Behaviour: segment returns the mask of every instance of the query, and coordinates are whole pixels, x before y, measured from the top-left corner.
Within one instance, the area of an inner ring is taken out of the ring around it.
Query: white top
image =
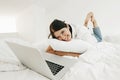
[[[92,35],[89,29],[88,29],[84,26],[76,25],[70,24],[72,28],[72,35],[73,39],[79,39],[83,40],[92,44],[96,44],[97,42],[97,40],[94,35]]]

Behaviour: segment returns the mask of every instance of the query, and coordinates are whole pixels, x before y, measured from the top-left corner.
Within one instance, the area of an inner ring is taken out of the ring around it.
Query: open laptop
[[[7,42],[8,45],[18,58],[21,62],[22,63],[26,66],[39,73],[48,78],[52,80],[60,80],[65,74],[69,69],[69,67],[59,64],[52,62],[48,60],[45,60],[41,54],[40,50],[34,47],[30,46],[26,46],[16,43],[11,42]]]

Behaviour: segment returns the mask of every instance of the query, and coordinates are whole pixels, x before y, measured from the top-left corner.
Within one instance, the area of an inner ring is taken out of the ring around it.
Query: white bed
[[[82,55],[78,58],[68,57],[65,56],[64,58],[74,59],[75,60],[80,61],[74,65],[70,69],[66,74],[61,80],[120,80],[120,46],[116,44],[112,43],[102,42],[103,43],[99,43],[97,47],[96,46],[97,50],[90,50],[86,52],[86,53]],[[19,60],[16,57],[8,48],[4,43],[3,36],[1,41],[0,39],[0,73],[0,80],[49,80],[49,79],[31,70],[20,64]],[[44,50],[47,45],[43,46],[41,43],[38,47],[40,48],[43,54],[47,59],[51,59],[62,58],[62,57],[50,54],[45,52]],[[8,39],[6,40],[10,40],[18,42],[21,42],[21,40],[16,40],[16,36],[17,35],[13,36],[12,35],[12,39]],[[11,36],[10,34],[9,36]],[[15,38],[13,38],[14,36]]]
[[[74,59],[79,61],[80,62],[76,63],[64,77],[62,80],[120,80],[120,62],[119,64],[120,60],[120,46],[116,44],[106,43],[108,42],[101,42],[103,43],[99,43],[97,47],[97,50],[90,50],[87,52],[83,54],[78,58],[69,57],[65,56],[65,58]],[[47,57],[51,58],[53,60],[59,59],[58,56],[52,55],[48,53],[45,53]]]
[[[4,34],[0,34],[0,80],[49,80],[49,79],[29,69],[22,65],[21,64],[20,62],[14,54],[10,49],[5,42],[7,40],[13,41],[16,42],[23,43],[23,42],[20,38],[17,33],[6,33]]]

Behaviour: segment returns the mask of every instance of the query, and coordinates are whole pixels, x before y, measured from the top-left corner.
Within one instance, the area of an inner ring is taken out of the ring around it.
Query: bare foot
[[[91,22],[93,23],[93,27],[97,27],[98,26],[96,21],[94,17],[94,16],[95,15],[91,16]]]
[[[84,25],[86,28],[88,24],[88,22],[91,18],[91,21],[95,21],[93,20],[94,18],[92,20],[93,14],[92,12],[89,12],[86,17]]]

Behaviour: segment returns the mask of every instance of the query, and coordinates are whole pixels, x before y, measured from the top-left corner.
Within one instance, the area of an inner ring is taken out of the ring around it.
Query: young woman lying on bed
[[[65,41],[67,42],[72,40],[73,39],[79,39],[87,42],[91,44],[97,44],[95,43],[100,42],[102,41],[102,37],[100,29],[98,26],[93,13],[91,12],[89,12],[86,17],[84,24],[84,26],[80,27],[82,26],[75,26],[71,24],[66,23],[63,21],[56,19],[50,24],[50,33],[49,38],[51,35],[53,39],[57,39],[61,41]],[[71,52],[58,51],[54,50],[50,45],[47,50],[47,52],[48,52],[62,56],[66,55],[73,56],[77,56],[77,57],[81,54],[73,53],[75,52],[69,53]],[[88,27],[88,22],[91,21],[93,25],[93,33],[90,33],[90,31]]]

